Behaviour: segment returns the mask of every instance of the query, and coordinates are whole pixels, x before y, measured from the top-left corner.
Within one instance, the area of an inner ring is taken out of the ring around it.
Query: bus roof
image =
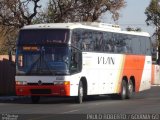
[[[150,37],[149,33],[145,32],[137,31],[125,31],[121,30],[121,29],[118,25],[114,25],[105,23],[89,22],[84,22],[82,23],[50,23],[42,24],[28,25],[23,27],[22,29],[72,29],[81,28],[95,30],[101,31],[114,32],[119,33],[132,35],[136,35]]]

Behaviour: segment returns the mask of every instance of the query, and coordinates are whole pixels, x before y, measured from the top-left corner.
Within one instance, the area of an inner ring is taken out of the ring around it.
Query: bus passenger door
[[[82,70],[82,52],[74,48],[72,48],[71,51],[71,57],[70,66],[70,70],[71,74],[78,73]]]

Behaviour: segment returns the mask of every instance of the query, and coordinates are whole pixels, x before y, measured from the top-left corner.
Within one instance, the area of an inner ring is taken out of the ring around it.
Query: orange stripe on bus
[[[131,78],[129,77],[134,76],[135,80],[135,91],[138,92],[139,90],[142,78],[143,71],[144,67],[145,60],[145,56],[131,55],[126,55],[124,63],[124,67],[123,69],[122,76],[120,78],[120,84],[122,80],[125,75],[128,79],[129,81],[130,79]],[[119,93],[120,91],[120,85],[119,87]]]
[[[154,84],[155,76],[154,77],[155,71],[155,65],[152,65],[152,73],[151,77],[152,75],[151,82],[152,86]]]
[[[115,92],[118,93],[119,93],[121,85],[121,80],[124,66],[125,60],[125,56],[126,58],[125,54],[122,59],[122,62],[119,68],[119,73],[117,79],[118,81],[116,83]]]

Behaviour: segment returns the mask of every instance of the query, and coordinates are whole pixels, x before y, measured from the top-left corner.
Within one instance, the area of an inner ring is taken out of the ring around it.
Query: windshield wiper
[[[43,69],[40,68],[42,68],[42,64],[44,63],[48,71],[48,72],[50,72],[50,74],[55,75],[55,73],[54,72],[52,72],[52,70],[50,68],[46,60],[46,58],[45,58],[45,52],[44,51],[41,51],[39,58],[31,65],[30,69],[26,72],[26,74],[31,74],[32,71],[36,65],[37,65],[36,70],[35,70],[35,73],[39,73],[39,74],[45,74]],[[48,75],[49,73],[47,73]],[[39,64],[38,63],[39,63]],[[37,64],[38,64],[38,65]]]
[[[36,74],[53,74],[51,75],[60,74],[67,74],[68,73],[67,70],[63,71],[58,71],[60,70],[57,71],[52,68],[51,63],[50,65],[47,59],[47,57],[45,57],[45,53],[46,55],[44,47],[42,47],[41,50],[40,54],[39,52],[40,55],[38,59],[32,64],[31,63],[31,68],[30,66],[26,73],[27,74],[31,74],[32,72]],[[63,63],[66,64],[67,68],[68,67],[68,63],[69,64],[67,60],[63,60]]]
[[[43,59],[47,67],[47,68],[52,75],[55,75],[54,71],[53,73],[52,71],[48,64],[46,60],[46,57],[45,59],[43,55]]]
[[[29,70],[27,70],[26,74],[30,74],[33,68],[35,67],[36,63],[38,63],[38,62],[41,58],[41,54],[38,59],[32,64]]]

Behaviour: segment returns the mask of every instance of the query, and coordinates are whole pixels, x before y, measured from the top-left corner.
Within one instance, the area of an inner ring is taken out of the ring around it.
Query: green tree
[[[150,4],[149,5],[146,9],[145,13],[147,17],[146,21],[147,25],[152,25],[156,26],[156,30],[154,34],[157,36],[157,43],[159,58],[158,56],[158,61],[160,61],[160,0],[151,0]]]
[[[49,2],[46,10],[42,13],[40,19],[37,21],[42,22],[49,22],[47,23],[54,22],[89,22],[98,21],[99,18],[103,13],[108,12],[112,13],[112,16],[115,21],[118,20],[119,16],[119,10],[125,6],[126,4],[125,0],[49,0]]]

